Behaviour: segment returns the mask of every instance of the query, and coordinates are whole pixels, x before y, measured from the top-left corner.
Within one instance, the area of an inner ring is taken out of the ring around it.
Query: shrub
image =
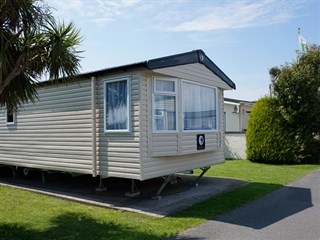
[[[297,163],[300,161],[297,155],[299,148],[296,143],[295,138],[295,134],[281,114],[279,110],[279,101],[275,98],[262,98],[255,104],[250,115],[247,133],[246,132],[247,148],[246,153],[249,160],[255,162],[283,164],[288,163]]]

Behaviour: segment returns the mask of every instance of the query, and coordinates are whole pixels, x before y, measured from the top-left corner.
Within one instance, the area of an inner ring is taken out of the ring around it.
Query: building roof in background
[[[237,104],[244,103],[253,104],[257,101],[249,101],[237,99],[228,98],[224,98],[224,102],[229,102]]]

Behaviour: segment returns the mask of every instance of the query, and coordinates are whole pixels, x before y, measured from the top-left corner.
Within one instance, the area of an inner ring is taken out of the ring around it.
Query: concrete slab
[[[163,178],[159,178],[136,183],[138,190],[142,193],[138,196],[132,197],[125,196],[125,193],[130,191],[131,185],[131,180],[126,179],[112,178],[104,179],[103,181],[108,191],[94,191],[99,184],[99,179],[86,175],[75,177],[65,174],[57,173],[46,176],[45,184],[41,182],[41,174],[38,172],[33,172],[26,176],[22,176],[22,174],[18,174],[16,179],[12,179],[12,175],[0,170],[0,184],[6,185],[70,200],[99,206],[146,214],[161,217],[168,215],[223,192],[229,191],[248,184],[247,182],[235,179],[204,177],[200,180],[198,186],[195,186],[194,182],[197,177],[196,175],[178,174],[174,184],[169,183],[162,193],[160,200],[152,200],[151,198],[157,191],[163,182]]]

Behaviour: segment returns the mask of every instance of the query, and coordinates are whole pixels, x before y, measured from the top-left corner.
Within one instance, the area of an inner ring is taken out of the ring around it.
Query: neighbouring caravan
[[[224,145],[223,90],[235,89],[235,84],[200,50],[189,52],[122,66],[81,74],[76,82],[52,84],[48,82],[41,83],[38,89],[39,100],[34,103],[24,104],[19,112],[13,112],[4,108],[0,110],[0,165],[4,165],[49,171],[56,171],[85,174],[90,174],[103,178],[112,177],[145,180],[161,176],[166,176],[179,172],[201,168],[224,162]]]

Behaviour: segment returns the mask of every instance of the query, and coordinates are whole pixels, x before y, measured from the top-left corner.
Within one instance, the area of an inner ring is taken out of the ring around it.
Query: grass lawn
[[[176,234],[186,229],[197,225],[209,219],[242,205],[275,189],[299,178],[315,169],[320,168],[320,165],[269,165],[253,163],[244,160],[231,161],[212,167],[205,176],[236,178],[249,181],[251,184],[227,193],[224,193],[188,208],[171,216],[163,218],[157,218],[140,214],[102,208],[72,202],[8,187],[0,186],[0,239],[10,240],[15,239],[82,239],[163,239]]]

